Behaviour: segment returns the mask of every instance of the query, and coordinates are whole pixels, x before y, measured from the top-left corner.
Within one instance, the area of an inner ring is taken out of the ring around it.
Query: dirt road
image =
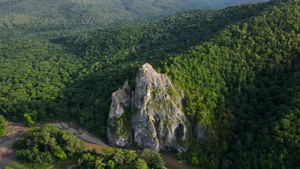
[[[104,146],[108,146],[100,139],[96,137],[92,134],[90,133],[85,129],[74,123],[70,122],[60,122],[58,123],[52,123],[54,126],[62,130],[69,130],[73,131],[73,134],[78,136],[78,138],[88,142]]]
[[[30,129],[30,127],[25,127],[24,125],[17,123],[9,122],[7,123],[8,129],[6,134],[4,137],[0,138],[0,168],[4,168],[4,167],[9,165],[10,161],[14,160],[13,151],[13,143],[23,135],[26,131]],[[91,143],[100,145],[107,146],[102,140],[96,137],[90,133],[85,129],[74,123],[70,122],[54,122],[53,125],[58,128],[62,130],[69,130],[73,131],[73,134],[78,136],[78,138]],[[41,127],[47,123],[41,123],[34,126],[38,127]]]
[[[14,142],[22,136],[29,128],[30,127],[24,127],[26,126],[17,123],[9,122],[8,121],[7,126],[8,127],[6,135],[4,137],[0,138],[0,168],[8,165],[8,164],[12,159],[13,161],[13,150],[12,146]]]

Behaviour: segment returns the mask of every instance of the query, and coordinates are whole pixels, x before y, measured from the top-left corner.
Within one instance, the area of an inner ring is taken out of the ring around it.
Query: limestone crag
[[[155,151],[166,150],[176,150],[180,152],[186,151],[189,147],[187,134],[188,134],[189,123],[182,111],[182,103],[184,96],[183,90],[176,90],[170,80],[166,75],[157,73],[152,67],[152,66],[146,63],[139,70],[136,80],[135,91],[131,93],[130,110],[131,126],[131,130],[134,142],[141,148],[148,148]],[[122,107],[118,107],[120,103],[123,103],[126,108],[128,104],[128,98],[130,98],[130,94],[124,93],[124,86],[123,89],[113,93],[112,103],[111,105],[109,119],[121,119],[124,114]],[[110,127],[116,127],[113,120],[109,120],[108,127],[108,138],[117,135],[111,132],[114,130],[109,130]],[[119,139],[108,139],[111,145],[115,145]],[[124,127],[122,121],[120,121],[121,124],[119,128],[117,127],[117,131]]]
[[[189,124],[184,114],[181,109],[181,105],[184,95],[182,91],[178,92],[173,85],[168,77],[163,74],[159,74],[148,64],[144,64],[139,70],[136,80],[136,87],[132,99],[132,109],[135,110],[132,114],[131,120],[134,137],[134,141],[138,146],[158,151],[159,150],[165,150],[174,149],[178,151],[186,151],[188,147],[187,135]]]
[[[111,146],[124,147],[128,146],[132,144],[132,136],[130,128],[130,126],[126,126],[125,122],[129,121],[130,123],[130,118],[123,114],[127,111],[125,110],[130,111],[131,95],[131,89],[128,85],[128,82],[125,82],[122,89],[120,89],[112,94],[112,102],[110,108],[108,123],[107,130],[107,137],[108,141]]]

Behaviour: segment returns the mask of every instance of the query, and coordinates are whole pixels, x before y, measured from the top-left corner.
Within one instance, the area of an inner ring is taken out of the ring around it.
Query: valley
[[[26,131],[30,129],[30,128],[20,124],[11,122],[8,122],[7,127],[8,125],[8,131],[6,135],[2,138],[0,138],[0,167],[11,166],[11,161],[15,161],[13,154],[13,149],[12,144],[23,135]],[[83,127],[76,124],[72,122],[52,122],[53,125],[61,130],[70,130],[80,139],[84,140],[85,149],[88,150],[96,149],[99,153],[104,148],[109,147],[100,139],[89,132]],[[173,154],[166,152],[162,152],[162,156],[166,164],[165,165],[167,169],[198,169],[195,167],[193,167],[182,161],[176,159]],[[49,169],[54,168],[60,169],[66,168],[71,169],[75,169],[79,167],[76,161],[68,161],[66,162],[61,162],[50,167]],[[42,127],[46,123],[40,123],[34,127]],[[114,152],[114,148],[110,147]]]
[[[197,6],[193,4],[184,8],[176,8],[183,3],[172,3],[168,1],[167,5],[158,1],[111,1],[101,5],[92,0],[67,2],[54,0],[34,2],[30,0],[0,0],[0,114],[10,121],[24,123],[23,127],[7,130],[16,132],[10,138],[15,140],[22,132],[17,132],[41,123],[55,121],[73,121],[92,133],[87,133],[79,128],[72,130],[85,140],[93,139],[94,144],[106,145],[100,140],[105,140],[110,132],[119,145],[125,137],[129,142],[138,143],[140,147],[155,150],[178,150],[178,157],[197,167],[213,169],[224,168],[294,168],[299,167],[300,137],[299,127],[300,61],[300,0],[273,0],[265,2],[241,4],[222,8],[238,2],[229,0],[227,5],[221,6],[214,5],[215,1],[208,2],[217,9],[199,9],[187,10]],[[148,81],[139,81],[139,69],[147,62],[154,70]],[[138,94],[124,90],[122,95],[130,101],[124,102],[113,94],[124,86],[125,81]],[[109,118],[112,101],[118,102],[116,109],[120,110],[114,118]],[[65,159],[64,149],[57,148],[55,160]],[[146,166],[142,159],[124,165],[117,164],[125,168],[131,165]],[[107,14],[94,13],[98,7],[109,9]],[[5,152],[3,157],[8,157],[12,150],[1,148],[1,152]],[[114,9],[125,9],[115,13],[120,18],[111,16]],[[86,159],[89,155],[82,157],[82,167],[88,163]],[[11,146],[5,139],[1,138],[1,145]],[[67,128],[73,124],[56,124],[62,128]],[[157,163],[161,163],[159,156],[152,153]],[[170,80],[158,83],[157,77]],[[150,10],[135,11],[141,6]],[[118,154],[126,153],[130,155],[127,150],[119,150]],[[42,165],[39,157],[35,165]],[[144,126],[145,130],[137,129],[136,126]],[[104,161],[108,163],[109,158],[103,156]],[[39,152],[43,150],[43,146],[35,151]],[[94,161],[101,157],[94,155]],[[148,165],[155,165],[148,159]],[[157,11],[167,11],[171,13],[161,13]],[[19,150],[28,154],[27,150]]]

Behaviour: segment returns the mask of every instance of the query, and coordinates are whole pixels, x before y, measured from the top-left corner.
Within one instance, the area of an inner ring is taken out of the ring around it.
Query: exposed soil
[[[62,130],[69,130],[73,131],[73,134],[78,136],[78,138],[84,140],[84,141],[100,145],[104,146],[108,146],[100,139],[96,137],[92,134],[90,133],[85,129],[74,123],[70,122],[60,122],[58,123],[52,123],[54,126]]]
[[[13,154],[13,150],[12,146],[14,142],[22,136],[26,131],[30,129],[30,127],[26,127],[23,125],[18,123],[8,122],[8,128],[7,133],[4,137],[0,138],[0,168],[4,168],[5,166],[9,166],[10,161],[15,160]],[[92,150],[94,147],[99,152],[105,147],[110,147],[101,140],[95,136],[88,132],[89,131],[76,124],[71,122],[53,122],[52,124],[56,127],[62,130],[69,130],[73,131],[73,134],[78,136],[78,138],[84,140],[86,149]],[[182,161],[177,160],[173,155],[169,153],[163,152],[162,156],[166,164],[165,166],[169,169],[198,169],[189,165]],[[73,161],[69,161],[56,164],[51,168],[64,169],[77,169],[78,167],[77,163]],[[35,126],[41,127],[47,123],[40,123]]]
[[[192,166],[185,161],[184,160],[180,160],[176,159],[176,158],[173,153],[167,152],[161,152],[161,155],[163,159],[165,162],[165,168],[168,169],[200,169],[197,167]]]
[[[12,148],[14,142],[20,138],[26,131],[30,129],[30,127],[26,127],[20,123],[8,122],[7,125],[8,129],[6,134],[4,137],[0,138],[0,168],[4,168],[5,166],[9,166],[9,164],[13,159],[14,161],[13,151],[14,153],[13,146]],[[87,142],[99,145],[106,147],[107,145],[101,140],[90,133],[85,129],[74,123],[70,122],[54,122],[53,125],[58,128],[62,130],[69,130],[73,131],[73,134],[78,136],[78,138],[83,140]],[[47,123],[40,123],[34,126],[41,127]],[[76,164],[74,167],[76,168]]]
[[[7,125],[8,128],[5,136],[0,138],[0,168],[6,166],[10,163],[11,160],[14,160],[13,153],[13,146],[12,148],[13,143],[25,133],[30,128],[18,123],[8,122]]]

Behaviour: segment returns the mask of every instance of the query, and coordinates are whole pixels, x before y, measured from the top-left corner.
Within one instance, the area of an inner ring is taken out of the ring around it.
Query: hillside
[[[271,1],[261,13],[254,17],[248,17],[237,24],[230,25],[210,41],[200,46],[194,47],[187,52],[172,59],[172,66],[166,66],[165,70],[178,86],[186,91],[187,100],[186,105],[186,112],[195,126],[200,125],[201,129],[205,131],[207,139],[203,140],[191,139],[196,145],[191,151],[189,155],[185,154],[183,157],[189,159],[193,163],[208,168],[297,168],[299,164],[299,109],[298,105],[299,95],[299,44],[300,31],[298,26],[300,22],[299,17],[300,1]]]
[[[235,5],[244,4],[253,3],[266,2],[270,0],[242,0],[244,1],[238,0],[231,0],[227,1],[221,0],[211,0],[211,1],[214,5],[219,7],[220,8],[231,6]]]
[[[91,33],[90,37],[103,37],[95,40],[78,41],[78,46],[71,41],[64,43],[81,50],[86,51],[94,56],[103,56],[114,64],[124,68],[117,76],[127,79],[129,73],[122,74],[133,67],[125,68],[127,64],[132,66],[132,60],[142,60],[157,65],[157,69],[169,75],[178,87],[184,89],[186,95],[185,112],[194,128],[198,125],[204,130],[207,139],[203,140],[191,138],[191,145],[196,144],[188,153],[183,154],[182,158],[188,159],[191,163],[206,168],[293,168],[299,165],[299,139],[298,122],[299,114],[297,104],[299,88],[298,82],[299,66],[298,60],[299,52],[299,1],[272,1],[268,3],[236,6],[215,12],[200,13],[195,11],[158,21],[163,23],[167,26],[161,30],[153,25],[139,29],[149,33],[135,34],[133,27],[123,27],[124,31],[116,30],[112,44],[124,44],[110,49],[118,51],[118,55],[109,55],[106,50],[106,43],[101,44],[103,40],[109,37],[102,30]],[[130,37],[138,34],[139,40],[126,42]],[[163,58],[173,58],[161,64],[157,63]],[[131,33],[124,33],[127,29]],[[123,83],[118,80],[112,82]],[[101,88],[97,87],[100,94]],[[155,29],[152,34],[151,29]],[[123,43],[115,43],[119,41]]]
[[[195,139],[196,130],[191,130],[190,145],[195,145],[186,153],[177,155],[202,168],[295,168],[299,166],[299,101],[299,74],[300,4],[299,0],[274,0],[266,3],[240,5],[218,10],[194,10],[154,21],[106,29],[100,29],[48,40],[33,34],[22,36],[15,34],[9,37],[2,34],[0,50],[0,66],[1,70],[0,81],[0,113],[13,120],[25,121],[30,125],[36,121],[44,121],[55,119],[75,120],[100,136],[105,137],[107,119],[112,93],[122,86],[126,80],[134,88],[136,71],[141,64],[147,62],[153,65],[155,70],[167,74],[178,89],[183,89],[185,94],[184,112],[194,129],[198,126],[204,131],[206,139]]]
[[[41,31],[50,30],[63,30],[65,31],[70,29],[82,30],[80,29],[103,27],[121,25],[128,23],[147,20],[166,16],[191,9],[206,8],[222,8],[230,5],[251,2],[247,0],[244,2],[239,1],[238,3],[224,0],[211,1],[201,0],[131,0],[75,0],[71,1],[65,0],[41,0],[37,1],[33,0],[0,0],[0,28],[7,30],[37,30]]]

